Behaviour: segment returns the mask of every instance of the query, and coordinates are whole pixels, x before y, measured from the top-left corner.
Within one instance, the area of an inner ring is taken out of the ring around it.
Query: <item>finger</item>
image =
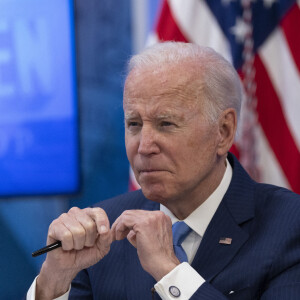
[[[112,239],[113,241],[118,240],[116,234],[117,236],[117,231],[116,229],[118,226],[122,217],[123,213],[115,220],[115,221],[111,227],[112,237]]]
[[[85,241],[84,246],[87,247],[91,247],[94,245],[98,235],[97,228],[95,221],[83,210],[76,207],[74,207],[69,210],[69,214],[73,215],[76,220],[81,224],[85,231]]]
[[[127,236],[128,241],[136,248],[137,247],[136,240],[136,234],[132,229]]]
[[[112,227],[112,229],[113,235],[115,240],[121,240],[127,237],[127,236],[131,230],[134,230],[133,226],[134,227],[136,223],[136,216],[137,214],[132,211],[125,211],[117,218]]]
[[[72,235],[73,241],[73,248],[77,250],[80,250],[84,248],[86,236],[86,232],[82,225],[72,215],[68,214],[62,214],[60,217],[61,221],[64,225],[64,226],[68,228]]]
[[[114,240],[121,240],[127,237],[129,233],[132,229],[135,233],[138,231],[138,226],[147,220],[147,219],[149,215],[151,216],[148,211],[140,210],[127,210],[122,213],[115,221],[112,227],[113,236]]]
[[[122,240],[126,238],[131,230],[133,229],[130,227],[125,226],[121,221],[115,228],[114,235],[114,239],[117,240]]]
[[[104,210],[98,207],[94,207],[96,208],[86,208],[85,211],[94,221],[96,225],[98,233],[101,235],[106,235],[104,234],[110,235],[110,226],[108,218]]]
[[[89,208],[85,209],[86,213],[94,220],[97,228],[98,234],[97,240],[96,241],[97,247],[99,250],[99,252],[105,255],[109,250],[112,242],[112,235],[111,233],[109,221],[107,216],[104,210],[98,207],[94,208]]]
[[[109,230],[109,231],[103,234],[99,234],[97,240],[97,246],[100,252],[105,254],[109,252],[110,246],[112,242],[112,237],[111,230]]]
[[[118,240],[120,240],[120,238],[117,238],[117,234],[119,234],[117,230],[117,228],[120,222],[122,215],[118,217],[113,224],[111,228],[112,235],[112,239],[113,241]]]
[[[67,251],[70,250],[74,249],[73,237],[71,232],[70,231],[60,220],[56,219],[51,224],[49,228],[47,244],[50,244],[58,240],[61,241],[62,245],[62,249]]]
[[[115,238],[116,232],[116,228],[119,222],[121,217],[122,217],[123,213],[114,221],[114,222],[111,227],[112,234],[113,236],[113,240],[117,240]]]

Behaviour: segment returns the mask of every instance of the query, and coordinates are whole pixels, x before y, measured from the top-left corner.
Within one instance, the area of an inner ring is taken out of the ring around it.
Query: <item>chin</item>
[[[168,194],[164,188],[163,190],[163,188],[151,185],[145,185],[141,184],[142,191],[145,197],[150,200],[156,202],[162,203],[163,204],[169,199]]]

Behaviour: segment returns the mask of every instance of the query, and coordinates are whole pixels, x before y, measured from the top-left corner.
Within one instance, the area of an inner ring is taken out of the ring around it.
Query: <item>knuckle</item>
[[[84,237],[86,233],[84,229],[85,228],[80,228],[76,227],[78,228],[73,229],[73,234],[76,238],[80,238]]]
[[[96,207],[95,209],[94,207],[92,211],[94,215],[98,221],[106,220],[107,218],[106,212],[101,208],[100,207]]]
[[[64,213],[60,215],[59,219],[63,221],[67,219],[68,216],[67,213]]]
[[[72,207],[71,209],[70,207],[69,213],[76,213],[81,210],[77,207]]]
[[[72,240],[73,238],[72,234],[71,233],[71,232],[66,230],[66,232],[65,230],[62,234],[62,241],[68,242]]]
[[[95,207],[91,209],[96,213],[100,214],[104,212],[105,211],[101,208],[99,207]]]
[[[125,219],[126,221],[129,217],[130,216],[126,213],[125,213],[121,215],[119,219],[121,222],[124,222]]]
[[[145,219],[141,220],[140,225],[144,227],[144,226],[146,227],[153,223],[153,218],[154,217],[150,216],[147,218],[143,218]]]
[[[96,225],[92,220],[88,220],[87,222],[86,220],[85,226],[86,230],[90,231],[94,231],[92,230],[96,229]]]
[[[150,213],[148,220],[149,218],[149,222],[154,223],[155,223],[159,222],[160,218],[159,214],[155,213],[151,214]]]
[[[56,219],[54,220],[53,220],[49,226],[49,228],[52,228],[57,226],[59,222],[59,221],[60,220]]]
[[[132,213],[132,211],[130,210],[125,210],[121,215],[120,217],[124,219],[127,219],[131,217]]]

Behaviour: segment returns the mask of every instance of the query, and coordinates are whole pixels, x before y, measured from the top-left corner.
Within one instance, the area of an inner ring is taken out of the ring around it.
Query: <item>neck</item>
[[[168,203],[164,204],[180,221],[186,218],[195,210],[209,198],[209,197],[216,189],[220,184],[222,180],[226,170],[226,162],[222,161],[212,173],[202,182],[201,186],[199,186],[182,197],[178,197],[178,199],[172,201],[168,201]]]

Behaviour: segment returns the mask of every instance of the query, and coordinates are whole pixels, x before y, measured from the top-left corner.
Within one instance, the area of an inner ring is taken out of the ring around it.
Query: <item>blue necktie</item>
[[[179,222],[174,223],[172,227],[173,237],[173,245],[175,254],[181,263],[182,262],[187,262],[188,260],[187,256],[184,250],[181,245],[184,240],[189,233],[190,233],[192,229],[184,222],[183,221],[179,221]]]

